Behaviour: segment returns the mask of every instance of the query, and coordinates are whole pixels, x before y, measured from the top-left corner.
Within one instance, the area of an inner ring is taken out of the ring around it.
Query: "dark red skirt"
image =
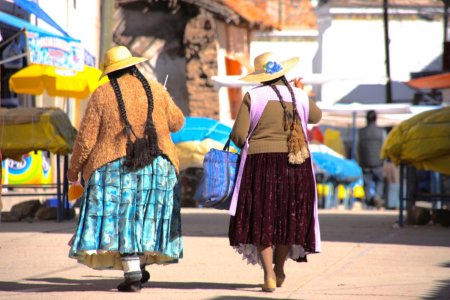
[[[257,246],[296,245],[302,246],[307,253],[315,253],[315,222],[314,217],[315,195],[315,185],[310,158],[300,165],[293,165],[288,163],[287,153],[264,153],[248,155],[247,157],[242,176],[236,213],[230,220],[229,233],[230,245],[235,247],[241,244],[251,244]]]

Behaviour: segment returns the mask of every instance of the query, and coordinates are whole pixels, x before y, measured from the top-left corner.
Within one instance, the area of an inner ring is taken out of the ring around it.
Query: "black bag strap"
[[[223,148],[223,150],[229,152],[229,149],[231,140],[231,136],[229,136],[228,139]]]

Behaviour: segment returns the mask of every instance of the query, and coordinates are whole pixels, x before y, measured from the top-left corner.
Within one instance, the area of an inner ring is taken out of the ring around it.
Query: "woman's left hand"
[[[69,182],[77,182],[79,181],[79,177],[77,173],[74,173],[69,169],[67,173],[67,177]]]

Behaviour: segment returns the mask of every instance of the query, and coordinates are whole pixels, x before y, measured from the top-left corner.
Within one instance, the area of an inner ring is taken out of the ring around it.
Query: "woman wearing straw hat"
[[[241,148],[241,161],[230,210],[231,215],[229,233],[230,244],[252,264],[260,263],[264,271],[264,283],[261,290],[268,292],[274,291],[276,287],[281,287],[285,279],[284,265],[288,256],[298,262],[306,261],[306,254],[320,252],[320,237],[317,214],[316,188],[306,133],[308,122],[317,123],[321,118],[321,111],[302,89],[291,86],[284,75],[298,63],[298,57],[280,62],[273,53],[264,53],[254,59],[255,71],[243,77],[242,80],[255,83],[256,87],[248,91],[244,97],[231,133],[231,137],[234,143]],[[301,86],[300,80],[296,79],[293,86]]]
[[[145,270],[145,266],[151,264],[164,264],[176,262],[182,257],[182,249],[179,202],[175,197],[173,190],[177,181],[178,161],[176,150],[169,133],[177,131],[184,125],[184,116],[163,86],[155,81],[147,80],[134,65],[148,60],[140,57],[133,57],[127,47],[119,46],[111,49],[105,53],[103,76],[108,76],[110,82],[99,87],[91,96],[76,139],[67,175],[70,182],[77,182],[80,171],[86,183],[82,198],[79,221],[70,250],[70,257],[94,269],[118,269],[124,271],[125,280],[117,286],[119,291],[130,292],[140,291],[141,284],[149,280],[150,274]]]

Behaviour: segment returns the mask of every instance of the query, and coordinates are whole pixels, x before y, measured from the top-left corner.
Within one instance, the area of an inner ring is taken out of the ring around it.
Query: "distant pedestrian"
[[[245,76],[242,80],[255,83],[256,87],[248,91],[245,95],[230,136],[234,143],[241,148],[241,159],[239,172],[230,212],[229,240],[231,245],[250,262],[254,264],[259,263],[264,271],[264,283],[261,290],[271,293],[277,287],[281,287],[285,279],[284,265],[288,256],[298,262],[306,261],[306,254],[320,252],[320,236],[317,211],[316,188],[307,138],[307,122],[317,123],[321,118],[321,111],[302,89],[302,85],[299,79],[294,80],[293,88],[284,75],[298,63],[298,57],[283,61],[278,61],[272,53],[264,53],[254,59],[255,71]]]
[[[358,161],[363,171],[364,188],[366,205],[380,207],[384,204],[383,195],[383,187],[384,183],[383,172],[383,161],[381,158],[381,150],[386,134],[384,129],[376,125],[377,115],[374,110],[371,110],[366,113],[366,119],[367,123],[366,127],[360,128],[358,131],[358,140],[357,149]]]
[[[70,251],[70,257],[94,269],[123,269],[125,280],[116,287],[123,292],[140,292],[141,284],[149,280],[150,275],[144,266],[152,264],[164,264],[176,262],[182,257],[181,225],[179,200],[174,196],[174,188],[177,181],[178,161],[176,149],[170,137],[170,132],[178,131],[184,125],[184,116],[163,86],[155,81],[146,79],[135,65],[147,59],[139,57],[133,57],[126,47],[118,46],[107,51],[105,55],[103,76],[107,75],[111,82],[99,87],[91,96],[76,139],[68,172],[68,181],[77,182],[81,171],[86,184],[81,203],[79,221]]]

